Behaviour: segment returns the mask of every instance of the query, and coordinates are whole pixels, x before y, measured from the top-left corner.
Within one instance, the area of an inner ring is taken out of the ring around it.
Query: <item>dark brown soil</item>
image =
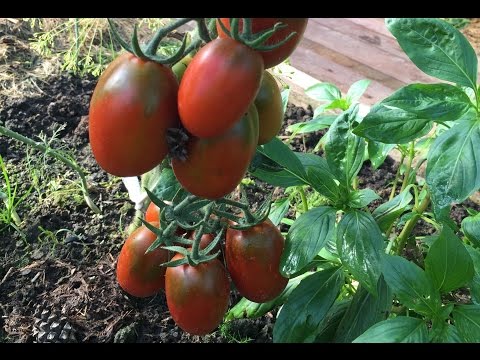
[[[102,210],[102,215],[94,214],[85,204],[78,189],[74,187],[70,193],[37,191],[31,188],[33,175],[38,177],[40,183],[36,187],[44,191],[52,180],[61,179],[61,187],[67,187],[69,181],[78,181],[78,176],[56,161],[46,156],[44,166],[39,165],[40,154],[28,151],[24,145],[0,135],[0,154],[7,166],[11,181],[18,184],[17,194],[22,195],[32,190],[16,210],[23,221],[19,232],[11,227],[0,227],[0,342],[33,342],[34,313],[38,304],[50,310],[62,313],[75,330],[78,342],[228,342],[236,341],[271,342],[275,311],[257,320],[237,320],[207,336],[201,337],[188,335],[176,326],[169,314],[163,293],[145,300],[131,297],[119,288],[115,275],[116,259],[125,238],[124,229],[133,220],[134,210],[122,182],[101,170],[92,156],[88,141],[88,106],[96,81],[93,77],[84,79],[63,75],[39,84],[43,95],[19,99],[0,97],[0,124],[27,136],[34,138],[41,133],[50,138],[61,126],[55,146],[69,150],[88,175],[88,182],[93,199]],[[360,172],[359,187],[374,189],[383,200],[374,202],[368,208],[373,209],[388,198],[398,165],[388,157],[381,167],[375,171],[367,162]],[[265,194],[272,192],[278,197],[283,195],[283,191],[256,180],[255,186],[248,188],[249,199],[254,207],[265,198]],[[295,151],[311,151],[326,132],[320,131],[291,139],[290,144]],[[288,125],[311,118],[314,110],[296,107],[290,104],[285,115],[285,123],[280,135],[290,135],[284,131]],[[415,231],[416,235],[431,235],[435,231],[428,223],[420,222]],[[467,215],[463,205],[452,209],[452,217],[458,224]],[[231,306],[241,298],[232,290]],[[464,206],[479,209],[474,203],[467,201]],[[45,169],[40,173],[35,173],[35,169]]]

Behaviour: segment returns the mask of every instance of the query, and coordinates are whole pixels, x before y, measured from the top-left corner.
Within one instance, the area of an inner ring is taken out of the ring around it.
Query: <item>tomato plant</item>
[[[257,94],[261,82],[263,71],[263,59],[249,47],[235,40],[228,38],[214,40],[201,49],[193,58],[186,70],[181,81],[178,94],[178,109],[181,121],[184,127],[193,135],[200,138],[216,137],[224,133],[236,123],[245,113]]]
[[[297,32],[293,37],[284,44],[276,49],[268,51],[259,51],[264,61],[265,69],[270,68],[279,64],[288,58],[293,52],[302,38],[307,26],[308,20],[307,18],[252,18],[252,32],[260,32],[272,27],[279,21],[288,26],[280,30],[279,30],[271,37],[267,41],[264,45],[270,45],[278,43],[294,32]],[[226,28],[226,29],[231,30],[230,23],[230,18],[223,18],[219,19]],[[218,36],[222,38],[229,37],[223,30],[220,25],[217,25]],[[243,26],[243,21],[240,19],[240,30]]]
[[[217,199],[226,195],[234,190],[245,174],[255,151],[258,140],[258,116],[255,106],[251,105],[246,116],[241,117],[225,134],[211,138],[198,138],[192,137],[187,144],[187,153],[185,162],[177,158],[172,159],[172,167],[176,177],[182,186],[192,194],[208,199]]]
[[[287,285],[288,279],[282,276],[279,271],[280,260],[284,247],[284,239],[279,230],[274,226],[270,220],[264,222],[245,230],[236,230],[230,227],[226,233],[225,256],[228,270],[231,276],[233,282],[241,295],[250,300],[259,303],[266,302],[272,300],[280,294]]]
[[[144,226],[141,226],[128,237],[123,245],[117,261],[117,280],[120,286],[129,294],[138,297],[146,297],[151,296],[165,289],[165,274],[166,268],[159,265],[165,263],[169,260],[169,255],[168,251],[160,248],[146,254],[148,247],[156,240],[157,235]],[[151,223],[156,227],[159,223]]]
[[[254,102],[258,113],[259,123],[259,137],[258,144],[261,145],[267,143],[277,135],[281,128],[283,121],[283,116],[284,114],[282,100],[280,90],[274,77],[269,72],[265,71],[263,76],[261,85]]]
[[[197,335],[204,335],[213,331],[221,322],[228,307],[229,301],[230,286],[226,270],[219,260],[214,259],[209,262],[202,263],[196,266],[192,266],[188,264],[167,268],[166,275],[166,294],[167,304],[172,317],[178,326],[189,333]],[[171,261],[180,260],[184,255],[178,254]]]
[[[152,169],[164,159],[168,151],[166,136],[167,129],[178,126],[177,96],[178,88],[177,81],[171,69],[161,64],[151,61],[145,61],[130,53],[124,53],[114,60],[102,74],[99,79],[92,96],[89,113],[89,136],[91,148],[97,162],[104,170],[114,175],[123,177],[140,175]]]

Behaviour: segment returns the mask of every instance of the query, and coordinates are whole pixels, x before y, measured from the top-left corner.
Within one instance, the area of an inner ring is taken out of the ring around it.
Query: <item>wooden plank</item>
[[[313,21],[308,24],[304,37],[347,56],[360,63],[367,64],[371,67],[383,73],[403,82],[409,83],[420,82],[432,83],[438,80],[424,74],[406,57],[395,56],[381,49],[370,46],[365,46],[365,43],[359,41],[353,36],[345,34]]]
[[[383,18],[347,18],[348,21],[355,23],[355,24],[363,26],[368,29],[383,35],[390,38],[394,39],[393,35],[389,32],[385,24],[385,19]]]
[[[342,18],[323,18],[321,19],[314,19],[314,21],[321,25],[326,26],[335,31],[337,31],[343,34],[351,37],[357,41],[364,44],[365,47],[375,47],[398,57],[407,58],[404,52],[400,47],[396,39],[392,36],[387,36],[369,28],[361,24],[357,24],[350,19]],[[365,18],[360,20],[366,20]]]
[[[330,50],[321,46],[310,40],[303,38],[303,45],[298,47],[292,55],[290,59],[290,64],[295,68],[300,70],[322,82],[330,82],[339,87],[341,91],[345,93],[353,82],[366,78],[373,80],[363,97],[362,102],[370,105],[381,100],[392,93],[396,89],[404,85],[404,84],[393,79],[389,79],[383,74],[340,55],[332,59],[329,57],[336,54]],[[391,86],[384,85],[387,83],[393,84]]]

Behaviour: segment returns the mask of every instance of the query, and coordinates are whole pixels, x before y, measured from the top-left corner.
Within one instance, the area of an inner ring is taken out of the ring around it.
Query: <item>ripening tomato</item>
[[[200,138],[216,137],[222,135],[235,124],[247,110],[254,99],[259,89],[264,68],[261,56],[247,46],[230,38],[213,40],[206,45],[195,55],[185,71],[179,87],[178,98],[178,109],[182,125],[193,135]]]
[[[189,192],[199,197],[213,200],[218,199],[233,191],[243,178],[255,153],[258,140],[258,115],[253,103],[247,112],[234,126],[221,136],[203,139],[192,137],[187,144],[187,157],[186,162],[176,158],[172,158],[172,168],[179,183]]]
[[[255,99],[255,105],[257,109],[259,120],[259,136],[258,145],[265,144],[274,138],[280,130],[283,122],[283,107],[281,95],[279,88],[275,79],[269,72],[265,71],[263,77],[260,89]]]
[[[89,112],[89,138],[93,154],[98,164],[108,173],[121,177],[138,176],[152,169],[162,161],[168,152],[166,137],[166,129],[178,126],[178,117],[177,100],[178,84],[174,74],[170,68],[152,61],[145,61],[129,53],[124,53],[115,59],[101,75],[96,86],[91,100]]]
[[[168,267],[165,276],[166,281],[165,288],[167,304],[172,317],[176,324],[185,331],[191,334],[198,335],[204,335],[213,331],[221,322],[228,308],[230,287],[228,277],[225,269],[218,259],[214,259],[208,262],[200,264],[194,267],[186,264],[175,267]],[[171,261],[174,261],[183,258],[183,254],[176,254]]]
[[[159,265],[166,262],[170,259],[168,251],[160,248],[145,254],[150,245],[156,240],[157,236],[144,225],[142,225],[129,236],[123,246],[119,255],[117,265],[117,280],[120,286],[129,294],[138,297],[146,297],[154,295],[165,288],[165,274],[166,268]],[[158,227],[158,221],[151,224]]]
[[[283,277],[279,271],[280,260],[284,247],[284,239],[277,227],[275,227],[271,221],[267,219],[266,221],[246,230],[236,230],[228,228],[226,234],[225,256],[228,270],[233,282],[241,295],[254,302],[261,303],[272,300],[278,296],[285,288],[289,280]]]
[[[252,33],[255,33],[272,28],[277,22],[281,22],[287,25],[285,28],[278,30],[266,41],[264,45],[272,45],[278,43],[287,37],[290,33],[294,32],[298,33],[287,42],[278,48],[270,51],[259,51],[264,61],[265,70],[281,63],[291,55],[301,40],[307,26],[308,18],[252,18]],[[217,22],[217,30],[219,38],[226,38],[227,36]],[[230,31],[230,18],[220,18],[221,22]],[[239,29],[243,29],[243,20],[240,19],[239,24]]]
[[[145,215],[145,221],[150,222],[158,222],[160,221],[159,214],[160,216],[160,211],[159,207],[152,202],[151,202],[147,208]],[[188,237],[190,234],[190,232],[180,227],[177,227],[177,229],[175,233],[176,236],[183,237],[181,236]]]

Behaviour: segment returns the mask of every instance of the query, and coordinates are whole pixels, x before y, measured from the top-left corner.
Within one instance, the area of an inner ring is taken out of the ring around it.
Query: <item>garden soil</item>
[[[69,151],[86,172],[91,196],[102,211],[101,215],[93,213],[85,204],[78,186],[78,176],[56,161],[27,149],[24,145],[5,137],[0,137],[0,153],[7,167],[12,186],[16,184],[18,197],[30,192],[16,209],[22,222],[19,232],[11,227],[2,229],[0,235],[0,342],[34,342],[35,312],[40,308],[61,314],[72,327],[78,342],[271,342],[276,311],[255,320],[237,320],[207,336],[191,336],[177,327],[169,314],[164,294],[144,299],[137,299],[126,294],[117,284],[115,273],[116,260],[125,238],[125,229],[132,220],[135,212],[122,182],[99,168],[92,155],[88,140],[88,106],[96,81],[92,78],[78,78],[68,75],[52,76],[37,83],[40,95],[21,97],[0,96],[0,124],[36,140],[40,133],[50,140],[54,134],[56,138],[52,146]],[[359,186],[372,188],[384,199],[388,198],[398,165],[388,157],[381,167],[375,171],[367,161],[360,172]],[[311,119],[314,111],[290,104],[285,115],[285,123],[280,135],[287,136],[286,127],[291,124]],[[324,134],[322,131],[291,139],[292,148],[298,151],[311,151]],[[248,195],[254,206],[263,200],[266,193],[274,191],[276,198],[284,193],[256,180],[255,186],[248,187]],[[416,231],[416,235],[428,235],[435,231],[427,223],[420,223]],[[459,223],[467,214],[463,206],[452,209],[452,217]],[[234,305],[241,297],[233,289],[230,304]],[[372,209],[380,203],[376,202],[369,205]],[[473,203],[466,202],[466,206],[474,207]]]

